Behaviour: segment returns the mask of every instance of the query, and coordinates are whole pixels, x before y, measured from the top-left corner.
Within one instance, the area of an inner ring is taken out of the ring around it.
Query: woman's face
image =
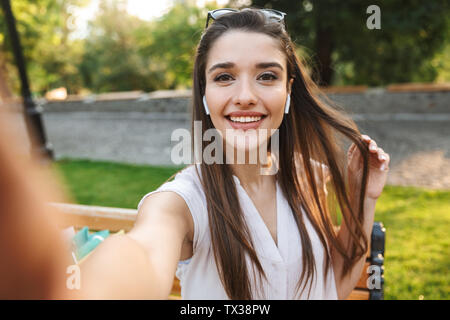
[[[243,149],[247,151],[256,147],[267,140],[271,133],[271,129],[278,129],[283,119],[285,103],[288,95],[286,57],[280,50],[277,41],[268,35],[259,33],[239,31],[229,31],[215,41],[209,52],[205,70],[206,84],[205,94],[213,125],[221,134],[227,144],[232,144],[235,149]],[[258,133],[266,138],[257,140]],[[268,131],[268,136],[261,133]],[[289,89],[292,84],[292,79],[289,84]]]

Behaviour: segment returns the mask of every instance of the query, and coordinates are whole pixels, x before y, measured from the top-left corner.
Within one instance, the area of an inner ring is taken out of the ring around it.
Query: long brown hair
[[[288,79],[294,78],[291,90],[291,110],[284,118],[279,128],[280,147],[279,152],[279,169],[276,176],[283,193],[291,207],[301,238],[304,265],[297,287],[297,291],[304,282],[302,293],[305,289],[309,280],[313,281],[316,271],[312,246],[305,224],[302,208],[316,231],[325,251],[329,252],[329,243],[343,256],[344,264],[341,277],[345,277],[360,258],[365,255],[368,248],[368,240],[363,230],[363,203],[368,173],[368,152],[355,123],[341,110],[337,110],[320,92],[306,72],[295,52],[295,46],[281,23],[268,21],[260,11],[248,8],[235,13],[224,15],[213,22],[204,32],[197,48],[193,76],[193,91],[192,124],[196,121],[202,121],[202,136],[207,129],[214,128],[211,120],[205,113],[202,101],[206,86],[205,71],[209,50],[217,39],[229,30],[239,30],[266,34],[279,42],[280,50],[286,55]],[[244,256],[248,255],[259,273],[259,279],[266,276],[254,249],[251,237],[240,206],[231,169],[228,165],[215,163],[209,165],[202,162],[200,176],[206,196],[213,253],[220,277],[226,292],[230,299],[252,299],[251,283]],[[350,201],[345,172],[346,159],[343,145],[339,144],[344,137],[354,142],[362,154],[364,167],[357,209]],[[323,189],[324,177],[310,161],[297,161],[301,159],[311,159],[327,166],[330,174],[328,195],[338,203],[345,223],[355,225],[349,250],[338,240],[333,221],[336,213],[331,211]],[[324,277],[327,277],[331,263],[329,254],[325,257]],[[202,152],[208,143],[203,141]]]

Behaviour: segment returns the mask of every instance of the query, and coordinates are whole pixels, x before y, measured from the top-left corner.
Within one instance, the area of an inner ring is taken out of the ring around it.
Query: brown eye
[[[260,78],[261,79],[265,81],[269,81],[278,79],[277,76],[271,73],[265,73],[261,75]]]
[[[213,80],[216,81],[222,82],[231,80],[233,78],[230,75],[226,74],[222,74],[218,76]]]

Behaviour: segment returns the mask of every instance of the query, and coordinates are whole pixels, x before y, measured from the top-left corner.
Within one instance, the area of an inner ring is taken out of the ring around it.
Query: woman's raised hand
[[[390,156],[382,148],[378,147],[376,142],[367,135],[361,135],[362,139],[367,145],[369,152],[369,173],[366,191],[365,198],[377,199],[381,194],[385,185],[389,168]],[[353,190],[358,190],[362,179],[363,163],[361,153],[353,142],[348,151],[348,165],[347,169],[350,188]]]

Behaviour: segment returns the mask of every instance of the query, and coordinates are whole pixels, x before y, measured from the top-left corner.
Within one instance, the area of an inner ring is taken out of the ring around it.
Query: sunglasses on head
[[[267,19],[272,20],[278,22],[283,22],[283,23],[286,29],[286,26],[284,18],[286,15],[286,13],[277,10],[271,9],[257,9],[260,11],[265,15]],[[205,29],[208,27],[210,19],[215,20],[224,15],[236,12],[239,12],[240,10],[229,8],[224,8],[222,9],[218,9],[211,11],[208,12]]]

